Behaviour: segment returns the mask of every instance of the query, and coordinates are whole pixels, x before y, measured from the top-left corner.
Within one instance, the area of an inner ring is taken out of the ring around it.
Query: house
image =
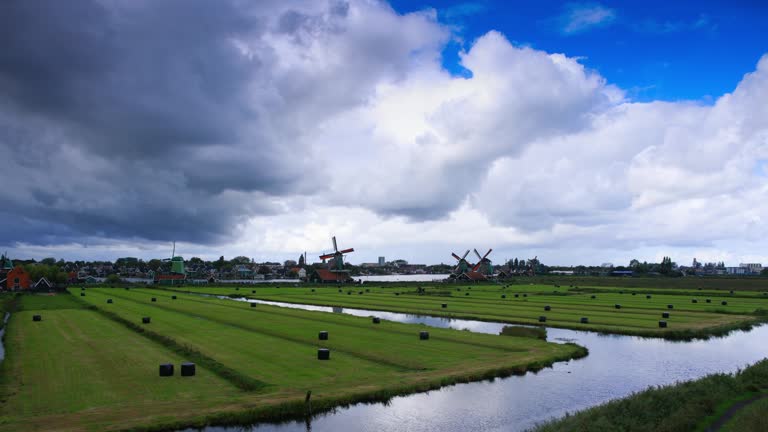
[[[53,289],[54,287],[45,277],[41,277],[37,282],[32,285],[33,290],[44,290],[48,291]]]
[[[471,271],[460,274],[457,278],[462,280],[466,280],[474,282],[484,281],[487,280],[487,277],[481,273],[476,271]]]
[[[11,290],[28,290],[31,284],[30,281],[30,275],[22,267],[18,266],[6,273],[6,289]]]
[[[289,270],[297,275],[296,277],[303,280],[307,278],[307,273],[306,269],[299,267],[294,267]]]
[[[312,281],[315,282],[326,283],[330,283],[347,282],[352,280],[352,279],[347,272],[333,272],[327,269],[317,269],[312,276]]]

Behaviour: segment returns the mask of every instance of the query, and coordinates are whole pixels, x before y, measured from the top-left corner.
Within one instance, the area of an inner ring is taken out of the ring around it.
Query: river
[[[262,424],[250,427],[207,427],[204,432],[256,432],[343,431],[397,432],[402,431],[433,432],[460,432],[469,431],[502,432],[523,431],[541,422],[586,408],[654,386],[695,379],[717,372],[731,373],[768,356],[768,326],[761,326],[747,332],[737,330],[725,337],[685,342],[617,335],[601,335],[591,332],[548,328],[548,340],[555,342],[574,342],[589,349],[589,355],[582,359],[560,363],[536,373],[487,381],[456,385],[429,392],[394,398],[388,403],[358,404],[314,417],[310,420],[273,424]],[[243,298],[234,300],[256,302],[286,307],[367,316],[374,315],[386,320],[460,329],[496,334],[507,324],[413,315],[398,313],[248,300]]]

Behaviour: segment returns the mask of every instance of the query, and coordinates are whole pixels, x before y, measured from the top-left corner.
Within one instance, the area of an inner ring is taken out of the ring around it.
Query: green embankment
[[[721,335],[735,329],[745,329],[768,318],[768,299],[758,293],[738,291],[717,293],[668,291],[657,289],[633,290],[621,288],[595,288],[534,285],[482,285],[424,284],[422,294],[416,286],[367,285],[360,286],[242,287],[187,287],[174,289],[180,292],[191,292],[233,296],[238,295],[256,299],[294,303],[355,308],[522,324],[540,325],[539,317],[546,316],[545,326],[674,339],[687,339]],[[667,328],[661,328],[658,323],[666,320]],[[588,323],[581,323],[581,317],[587,317]]]
[[[719,430],[722,432],[751,432],[768,431],[768,416],[765,415],[768,410],[768,397],[764,397],[753,403],[747,406],[741,410],[735,413],[733,417]]]
[[[734,375],[720,374],[712,375],[698,380],[665,387],[653,388],[616,401],[575,413],[535,428],[534,432],[640,432],[653,431],[657,432],[704,431],[725,412],[735,401],[755,392],[768,390],[768,360],[764,360]],[[750,412],[744,411],[744,417],[738,416],[733,421],[751,422],[756,420]],[[733,429],[742,432],[755,432],[763,429]]]
[[[73,295],[22,296],[22,310],[12,315],[6,340],[8,356],[0,368],[0,388],[4,399],[0,409],[0,430],[162,430],[209,424],[232,424],[282,419],[305,414],[305,393],[311,390],[314,413],[357,401],[385,400],[395,395],[432,389],[445,385],[536,370],[557,361],[586,355],[586,349],[570,344],[553,344],[530,338],[504,337],[383,321],[375,325],[372,319],[243,303],[153,289],[88,288],[85,292],[72,288]],[[187,359],[197,362],[197,376],[165,378],[158,377],[158,364],[168,362],[178,365]],[[317,360],[318,347],[331,349],[331,361]],[[318,331],[329,331],[329,341],[318,341]],[[429,340],[420,340],[419,331],[429,331]],[[32,322],[32,314],[42,314],[42,322]],[[142,324],[142,317],[151,317],[150,324]]]

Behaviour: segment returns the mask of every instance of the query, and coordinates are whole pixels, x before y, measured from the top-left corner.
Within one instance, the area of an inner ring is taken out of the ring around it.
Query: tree
[[[56,264],[56,262],[55,258],[50,257],[48,258],[44,258],[40,263],[42,264],[51,266]]]
[[[302,254],[299,259],[298,262],[298,266],[300,267],[304,267],[305,263],[304,255]]]
[[[109,284],[114,284],[122,282],[122,280],[118,274],[113,274],[115,273],[108,275],[106,278],[106,282]]]
[[[271,273],[271,272],[270,268],[264,265],[263,265],[258,268],[258,274],[267,275]]]
[[[632,259],[629,264],[629,268],[635,269],[636,268],[640,265],[640,262],[636,259]]]

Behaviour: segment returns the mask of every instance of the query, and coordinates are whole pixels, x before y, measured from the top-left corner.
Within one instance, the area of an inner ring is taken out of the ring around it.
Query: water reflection
[[[9,319],[11,315],[10,313],[6,312],[5,317],[4,315],[3,325],[1,329],[0,330],[0,362],[3,361],[5,356],[4,343],[5,328]]]
[[[468,430],[494,432],[522,431],[548,419],[586,408],[654,386],[694,379],[716,372],[729,373],[768,356],[768,345],[760,341],[768,340],[768,326],[760,326],[748,332],[736,331],[725,337],[685,342],[615,335],[602,335],[590,332],[548,328],[548,340],[555,342],[573,342],[589,348],[589,357],[569,362],[562,362],[534,374],[452,386],[435,391],[394,398],[386,404],[359,404],[317,416],[311,420],[233,428],[209,427],[204,432],[233,432],[356,431],[386,432],[390,431],[457,432]],[[359,316],[375,315],[387,320],[469,330],[477,332],[497,334],[506,324],[344,308],[343,313]],[[336,308],[242,299],[238,299],[293,308],[333,312]]]

